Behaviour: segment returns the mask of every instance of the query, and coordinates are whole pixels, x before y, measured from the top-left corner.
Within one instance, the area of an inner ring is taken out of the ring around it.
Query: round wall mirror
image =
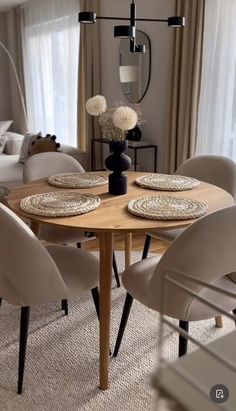
[[[130,52],[130,39],[123,39],[120,41],[119,56],[119,76],[122,90],[127,100],[132,103],[139,103],[143,98],[147,91],[150,80],[151,64],[151,45],[149,37],[142,31],[136,30],[136,45],[145,45],[146,53],[134,53]]]

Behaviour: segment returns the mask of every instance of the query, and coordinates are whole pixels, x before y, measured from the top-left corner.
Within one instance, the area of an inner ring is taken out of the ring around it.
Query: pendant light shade
[[[96,13],[92,12],[80,12],[78,15],[78,19],[80,23],[85,24],[91,24],[96,23]]]
[[[135,36],[135,27],[133,26],[127,26],[124,25],[120,26],[115,26],[114,29],[114,37],[125,38],[134,38]]]
[[[146,46],[144,45],[140,45],[136,44],[132,39],[130,42],[130,51],[131,53],[135,53],[144,54],[146,51]]]
[[[180,16],[176,16],[172,17],[169,17],[168,20],[168,26],[171,27],[175,28],[184,27],[185,25],[185,18]]]

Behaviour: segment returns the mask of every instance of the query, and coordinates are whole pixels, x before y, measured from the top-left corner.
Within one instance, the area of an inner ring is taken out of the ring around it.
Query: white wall
[[[140,103],[143,114],[146,121],[141,127],[143,134],[142,139],[147,140],[158,145],[158,170],[161,171],[163,162],[163,153],[165,122],[167,89],[170,54],[173,38],[173,29],[167,27],[167,23],[141,22],[137,22],[137,28],[145,32],[149,37],[151,41],[152,55],[151,78],[149,88],[144,98]],[[101,23],[101,39],[102,73],[102,94],[104,94],[110,104],[116,101],[123,101],[128,104],[122,92],[118,75],[118,61],[119,39],[113,38],[113,25],[126,24],[122,22],[108,21],[103,20]],[[136,0],[137,12],[137,17],[152,18],[167,18],[175,14],[174,6],[175,0]],[[124,0],[101,0],[101,15],[106,16],[120,16],[129,17],[129,7],[130,1]],[[152,171],[152,151],[148,151],[144,150],[141,154],[141,169]]]
[[[2,47],[0,47],[0,120],[8,120],[12,119],[11,104],[10,88],[9,69],[9,62],[8,57]],[[0,15],[0,39],[7,48],[7,13],[1,12]]]

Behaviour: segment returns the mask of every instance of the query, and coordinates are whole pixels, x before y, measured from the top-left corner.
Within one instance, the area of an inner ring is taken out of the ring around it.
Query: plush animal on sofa
[[[46,134],[46,137],[38,136],[36,140],[32,142],[31,147],[29,151],[29,156],[33,156],[32,155],[41,153],[46,152],[56,152],[60,146],[60,143],[56,143],[56,138],[58,138],[54,135]]]

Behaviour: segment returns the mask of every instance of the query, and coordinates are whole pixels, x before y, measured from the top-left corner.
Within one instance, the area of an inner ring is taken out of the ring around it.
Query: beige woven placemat
[[[166,191],[181,191],[188,190],[192,189],[196,187],[200,184],[200,181],[194,178],[184,176],[153,173],[151,173],[144,176],[139,177],[136,179],[136,183],[141,186],[147,188]]]
[[[58,192],[53,192],[37,194],[29,196],[21,200],[20,205],[21,209],[28,213],[49,217],[54,217],[69,216],[78,215],[82,214],[87,213],[95,209],[99,206],[101,201],[99,197],[95,195],[88,193],[81,193],[70,191],[56,191]]]
[[[103,176],[92,173],[82,173],[76,172],[78,173],[66,173],[54,175],[49,177],[47,182],[51,185],[59,187],[70,188],[90,188],[104,185],[108,182],[108,178]]]
[[[197,218],[202,216],[206,214],[208,207],[206,203],[199,201],[194,200],[187,198],[168,195],[161,195],[159,196],[151,196],[143,197],[138,199],[132,200],[128,203],[128,211],[133,214],[139,216],[150,219],[167,220],[177,220]]]

